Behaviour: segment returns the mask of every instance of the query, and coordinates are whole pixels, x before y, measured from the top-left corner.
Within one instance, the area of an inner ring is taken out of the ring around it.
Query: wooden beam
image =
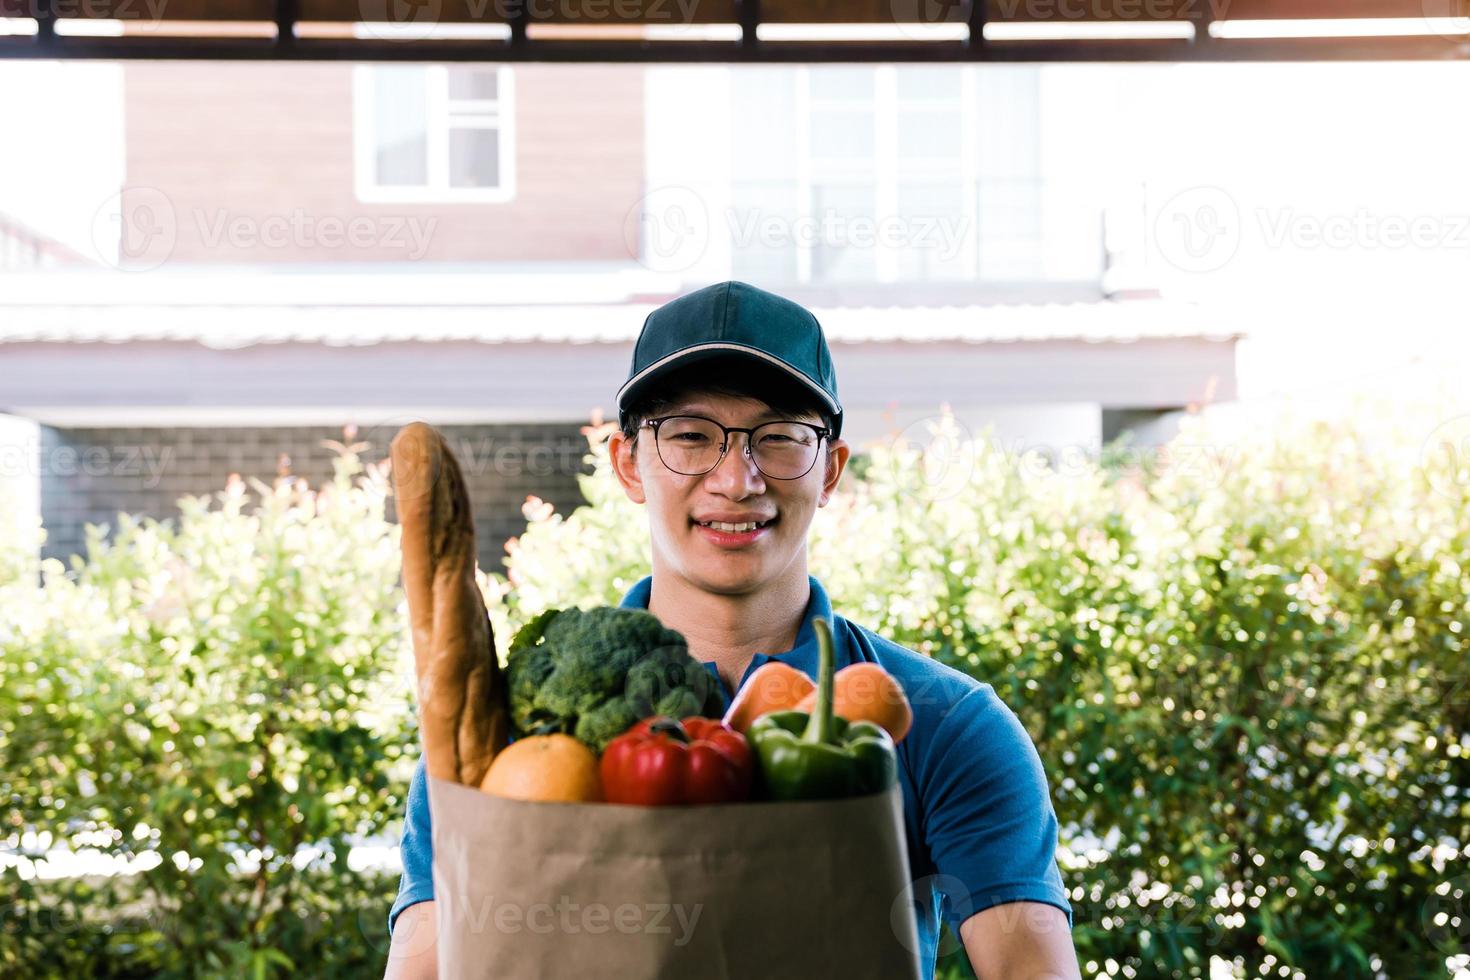
[[[741,21],[739,0],[297,0],[294,20],[328,22],[505,23],[519,2],[530,22],[565,24],[737,24]],[[1470,12],[1470,0],[987,0],[985,20],[1018,23],[1198,21],[1202,20],[1406,18],[1465,16]],[[857,24],[964,23],[972,16],[970,0],[765,0],[759,5],[759,22],[787,24]],[[46,0],[59,19],[226,21],[276,21],[278,12],[272,0]],[[35,17],[42,0],[0,0],[0,17]]]

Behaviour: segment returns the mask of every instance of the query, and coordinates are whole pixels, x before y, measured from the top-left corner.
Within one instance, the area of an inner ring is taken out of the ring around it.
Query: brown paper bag
[[[473,788],[430,777],[429,783],[440,978],[697,978],[701,980],[845,977],[907,980],[921,976],[909,885],[900,790],[848,800],[668,807],[523,802],[493,797]]]

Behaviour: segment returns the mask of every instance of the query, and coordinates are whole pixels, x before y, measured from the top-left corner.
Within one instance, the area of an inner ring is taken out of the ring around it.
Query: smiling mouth
[[[692,521],[694,524],[716,530],[732,533],[740,533],[768,527],[777,522],[779,518],[773,518],[767,521],[759,522],[731,523],[714,521],[706,522]]]

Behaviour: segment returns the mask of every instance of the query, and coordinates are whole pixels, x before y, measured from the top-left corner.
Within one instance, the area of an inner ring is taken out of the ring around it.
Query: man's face
[[[615,431],[609,444],[616,474],[631,499],[648,507],[655,566],[670,570],[706,591],[731,594],[754,592],[778,577],[805,554],[807,531],[817,508],[827,505],[851,450],[841,439],[821,442],[816,461],[804,477],[787,480],[764,477],[745,453],[746,435],[732,432],[726,453],[713,470],[699,477],[674,473],[660,459],[651,427],[642,429],[637,441],[636,454],[623,433]],[[710,394],[689,396],[659,415],[690,414],[712,419],[728,426],[749,427],[791,416],[779,416],[758,400]],[[708,520],[773,522],[753,535],[730,534],[699,525]],[[796,419],[822,424],[814,415]]]

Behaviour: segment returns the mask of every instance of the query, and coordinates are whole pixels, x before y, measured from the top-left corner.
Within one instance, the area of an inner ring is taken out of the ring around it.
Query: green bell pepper
[[[897,779],[897,756],[892,738],[883,728],[870,722],[851,722],[833,713],[834,653],[830,624],[821,616],[813,620],[819,647],[818,690],[812,713],[793,710],[768,713],[756,719],[746,733],[759,758],[763,796],[782,801],[844,798],[886,791]]]

